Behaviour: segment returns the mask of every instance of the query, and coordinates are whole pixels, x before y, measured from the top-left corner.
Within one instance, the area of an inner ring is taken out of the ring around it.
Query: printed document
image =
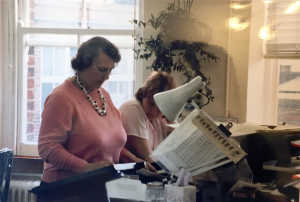
[[[182,168],[190,172],[194,176],[233,161],[233,162],[237,162],[247,154],[240,149],[237,145],[230,141],[219,129],[212,119],[203,111],[196,109],[188,115],[184,121],[177,127],[174,130],[152,153],[152,158],[169,171],[176,173]]]

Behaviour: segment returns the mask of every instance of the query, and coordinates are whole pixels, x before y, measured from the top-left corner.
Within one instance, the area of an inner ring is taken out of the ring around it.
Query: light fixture
[[[232,17],[230,18],[229,19],[229,27],[234,30],[239,31],[246,29],[249,25],[249,22],[245,20],[242,20],[238,17]]]
[[[232,9],[238,10],[245,9],[251,6],[251,0],[231,0],[230,7]]]
[[[296,12],[300,7],[300,0],[297,0],[297,1],[293,3],[290,5],[289,6],[284,12],[286,14],[292,14]]]
[[[271,30],[270,26],[264,26],[260,29],[259,34],[259,38],[265,40],[269,40],[273,38],[274,36],[274,34]]]
[[[265,5],[266,4],[269,4],[273,2],[272,0],[264,0]]]
[[[250,7],[251,4],[247,4],[235,3],[231,3],[230,8],[237,10],[240,10]]]

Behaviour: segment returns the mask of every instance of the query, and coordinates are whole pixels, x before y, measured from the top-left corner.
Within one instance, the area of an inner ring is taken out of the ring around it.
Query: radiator
[[[39,186],[40,182],[40,180],[32,179],[11,179],[10,186],[9,194],[8,198],[8,202],[36,202],[36,196],[28,191],[34,187]]]

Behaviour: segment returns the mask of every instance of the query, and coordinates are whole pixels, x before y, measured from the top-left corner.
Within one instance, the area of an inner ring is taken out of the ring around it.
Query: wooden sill
[[[22,156],[15,156],[13,160],[12,173],[42,173],[43,171],[43,161],[40,157]]]
[[[19,155],[15,155],[14,158],[28,159],[42,159],[38,156],[25,156]]]

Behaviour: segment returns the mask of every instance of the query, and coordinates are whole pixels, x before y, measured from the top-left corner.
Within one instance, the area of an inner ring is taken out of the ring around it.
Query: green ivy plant
[[[191,42],[183,40],[169,40],[165,27],[166,27],[169,20],[173,18],[180,18],[186,20],[191,20],[190,15],[189,15],[193,1],[189,0],[185,0],[181,7],[176,4],[177,0],[169,4],[167,9],[161,11],[157,16],[151,15],[149,20],[145,22],[145,21],[134,20],[133,22],[141,29],[151,28],[154,34],[150,35],[149,37],[145,37],[139,34],[135,34],[134,37],[136,44],[134,51],[136,59],[150,60],[154,62],[148,67],[156,71],[164,71],[168,72],[177,71],[182,72],[186,77],[188,81],[196,76],[200,76],[206,84],[204,88],[199,91],[199,94],[206,97],[207,102],[206,102],[199,107],[202,107],[213,101],[214,97],[212,91],[209,86],[210,84],[210,79],[203,74],[202,69],[203,64],[210,62],[217,62],[218,57],[204,49],[209,45],[203,42]]]

